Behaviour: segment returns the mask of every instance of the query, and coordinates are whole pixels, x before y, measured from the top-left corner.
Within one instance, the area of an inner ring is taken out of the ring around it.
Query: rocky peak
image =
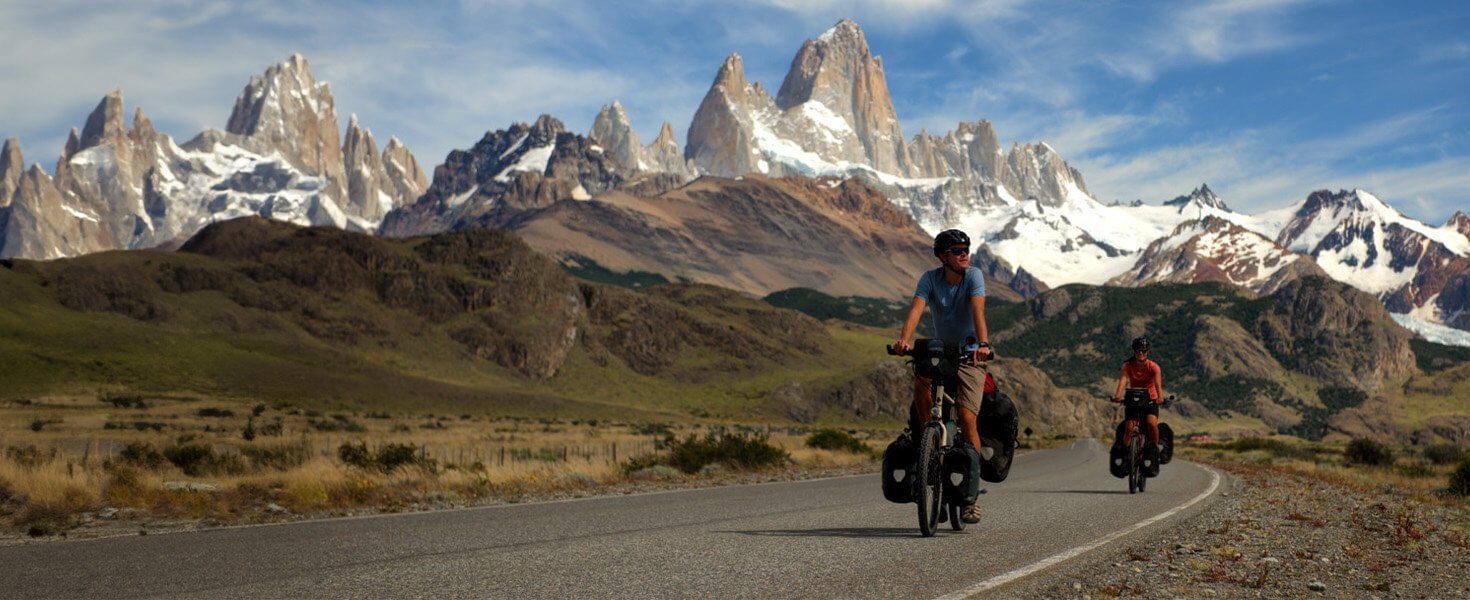
[[[332,183],[328,190],[330,196],[341,199],[345,193],[343,166],[338,125],[333,97],[327,83],[316,83],[306,59],[301,54],[294,54],[287,60],[270,67],[261,75],[253,76],[237,98],[226,128],[228,132],[244,137],[248,149],[265,155],[275,150],[294,166],[310,174],[324,176]]]
[[[81,136],[79,149],[91,148],[106,142],[114,141],[122,138],[127,134],[124,126],[122,94],[120,90],[115,89],[104,96],[87,120]]]
[[[677,147],[678,145],[673,128],[670,122],[664,121],[658,135],[651,145],[656,146],[673,146]],[[1463,217],[1462,213],[1460,216]]]
[[[370,131],[361,127],[354,113],[349,120],[343,146],[348,197],[342,206],[347,212],[374,223],[380,221],[384,215],[394,207],[393,198],[385,193],[388,188],[382,157],[377,153],[376,144]]]
[[[1186,196],[1179,196],[1163,203],[1168,206],[1176,206],[1181,213],[1188,207],[1205,208],[1211,208],[1226,211],[1230,210],[1221,199],[1210,190],[1207,184],[1203,184]]]
[[[589,136],[594,142],[602,146],[627,168],[637,170],[647,170],[647,166],[642,159],[642,145],[623,106],[615,99],[610,106],[603,106],[593,123]]]
[[[706,93],[689,126],[684,156],[706,174],[736,176],[760,170],[754,136],[756,113],[767,106],[772,113],[776,111],[774,103],[760,88],[750,86],[745,79],[742,58],[733,52],[721,66],[710,89]]]
[[[1451,218],[1446,223],[1445,227],[1452,228],[1469,238],[1470,238],[1470,218],[1462,211],[1457,210]]]
[[[1044,142],[1035,144],[1025,144],[1015,143],[1006,157],[1007,172],[1002,173],[1001,182],[1019,199],[1035,198],[1041,206],[1054,207],[1062,206],[1069,196],[1070,186],[1086,193],[1086,189],[1080,173],[1068,165],[1054,149]]]
[[[21,178],[24,174],[24,161],[18,138],[9,137],[0,150],[0,208],[9,205],[13,196],[19,187]]]
[[[783,111],[819,111],[818,120],[825,120],[827,111],[845,121],[861,144],[864,161],[879,171],[901,175],[909,175],[910,163],[901,128],[889,94],[881,60],[871,55],[864,35],[856,23],[844,18],[816,39],[807,40],[795,56],[776,98],[776,106]],[[822,107],[802,107],[814,102]]]
[[[412,152],[394,136],[383,150],[382,161],[389,180],[395,188],[394,196],[400,206],[414,201],[428,189],[428,179]]]

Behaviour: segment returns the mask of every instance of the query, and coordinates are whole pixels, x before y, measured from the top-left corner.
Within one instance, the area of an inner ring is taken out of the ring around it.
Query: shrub
[[[1345,452],[1346,459],[1351,464],[1359,464],[1371,466],[1385,466],[1392,465],[1394,461],[1394,451],[1386,445],[1367,438],[1354,438],[1348,445]]]
[[[851,452],[857,454],[872,454],[873,450],[850,433],[834,429],[820,429],[808,435],[805,443],[808,447],[820,449]]]
[[[306,442],[302,442],[274,445],[247,445],[241,448],[241,453],[247,458],[258,468],[265,468],[283,471],[298,467],[306,463],[310,459],[311,449]]]
[[[126,463],[137,466],[155,470],[161,467],[166,459],[163,454],[154,449],[151,444],[144,442],[131,442],[120,452],[120,458]]]
[[[225,409],[210,407],[198,409],[197,416],[204,417],[217,417],[222,418],[233,417],[234,415],[233,411]]]
[[[228,455],[216,453],[212,446],[204,444],[191,444],[187,443],[170,447],[163,450],[163,456],[187,475],[194,477],[213,474],[237,474],[245,471],[244,465],[238,455]]]
[[[31,422],[30,427],[33,432],[41,432],[45,426],[53,424],[58,424],[62,422],[62,419],[58,418],[50,418],[46,419],[36,419]]]
[[[1470,496],[1470,457],[1460,462],[1450,476],[1448,489],[1450,493],[1461,496]]]
[[[623,462],[621,468],[624,474],[631,475],[637,472],[659,465],[660,461],[656,454],[643,454],[645,455],[636,456]]]
[[[1466,458],[1465,451],[1453,445],[1447,444],[1438,444],[1424,449],[1424,458],[1430,462],[1437,465],[1443,465],[1454,464]]]
[[[338,414],[332,416],[332,420],[325,420],[311,419],[307,422],[315,429],[325,432],[344,432],[359,433],[367,431],[365,427],[344,415]]]
[[[789,455],[783,450],[769,444],[767,436],[712,431],[700,440],[692,434],[671,446],[669,464],[687,473],[694,473],[713,463],[722,463],[738,469],[755,469],[783,464],[789,460]]]
[[[1435,471],[1429,463],[1421,461],[1415,461],[1408,464],[1399,466],[1397,470],[1401,474],[1407,477],[1420,478],[1431,477],[1435,475]]]
[[[338,447],[338,456],[346,464],[364,469],[373,469],[386,472],[405,465],[418,465],[430,468],[434,466],[433,461],[419,458],[418,449],[414,444],[404,444],[390,443],[379,447],[376,453],[369,450],[364,442],[347,442]]]
[[[10,446],[5,449],[5,456],[13,462],[27,469],[34,469],[56,457],[56,450],[52,449],[47,452],[43,452],[33,445],[25,446]]]

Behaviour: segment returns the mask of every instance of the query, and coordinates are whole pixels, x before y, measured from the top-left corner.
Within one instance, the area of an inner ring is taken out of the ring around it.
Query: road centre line
[[[1186,503],[1087,544],[1070,549],[1033,563],[996,576],[973,585],[939,597],[935,600],[958,600],[976,595],[1056,565],[1118,539],[1174,515],[1207,498],[1218,488],[1220,481],[1220,474],[1212,468],[1203,467],[1211,473],[1212,479],[1209,488]]]

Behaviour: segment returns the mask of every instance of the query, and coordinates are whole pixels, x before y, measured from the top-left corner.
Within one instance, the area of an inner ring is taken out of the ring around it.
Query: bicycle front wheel
[[[916,482],[919,488],[916,498],[918,505],[918,516],[921,534],[925,537],[934,536],[937,529],[940,512],[943,470],[941,465],[942,451],[942,433],[937,425],[931,425],[925,429],[919,448],[917,460],[918,477]]]

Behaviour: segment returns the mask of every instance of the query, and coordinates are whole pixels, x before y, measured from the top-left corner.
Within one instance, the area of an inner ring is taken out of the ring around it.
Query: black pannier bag
[[[1174,448],[1174,433],[1171,427],[1164,422],[1158,423],[1159,435],[1159,441],[1162,448],[1159,455],[1159,464],[1167,464],[1171,461]]]
[[[981,458],[980,454],[968,441],[961,441],[946,455],[946,483],[945,488],[946,498],[951,504],[965,506],[975,503],[979,494],[980,485],[979,481]],[[959,475],[959,481],[956,485],[954,475]]]
[[[1007,478],[1014,454],[1019,433],[1019,419],[1015,404],[1004,392],[984,395],[978,422],[979,434],[985,451],[981,461],[981,479],[994,483],[1002,482]]]
[[[915,472],[916,452],[907,435],[900,435],[897,440],[890,444],[884,452],[882,463],[882,488],[884,496],[888,501],[896,503],[906,503],[913,502]]]
[[[1112,445],[1109,454],[1109,471],[1112,476],[1119,478],[1124,478],[1128,476],[1128,447],[1119,442]]]

